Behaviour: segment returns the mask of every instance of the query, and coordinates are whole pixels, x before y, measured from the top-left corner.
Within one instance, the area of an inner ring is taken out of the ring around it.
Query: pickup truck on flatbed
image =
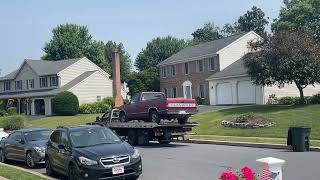
[[[183,136],[191,133],[193,127],[199,125],[195,123],[182,124],[174,123],[167,122],[169,123],[162,123],[160,124],[152,122],[136,121],[127,122],[123,122],[119,121],[119,109],[112,109],[111,111],[106,113],[101,117],[97,117],[95,122],[89,124],[99,124],[108,127],[116,132],[120,136],[125,137],[131,145],[145,145],[149,143],[149,141],[156,140],[161,144],[167,144],[171,142],[173,138],[180,137],[185,137]]]
[[[180,98],[166,98],[165,94],[161,92],[141,92],[134,95],[130,103],[124,105],[119,108],[119,118],[121,122],[126,122],[132,120],[141,120],[149,122],[160,123],[160,119],[166,119],[168,120],[177,119],[179,124],[185,124],[190,116],[198,112],[197,109],[197,104],[195,99]]]

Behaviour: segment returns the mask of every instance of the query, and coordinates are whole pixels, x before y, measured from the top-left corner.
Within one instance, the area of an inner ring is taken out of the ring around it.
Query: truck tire
[[[127,122],[128,120],[127,116],[124,112],[120,112],[119,117],[119,121],[122,122]]]
[[[136,145],[137,143],[137,134],[135,130],[129,130],[128,135],[128,143],[131,145]]]
[[[139,145],[145,145],[149,144],[149,136],[148,131],[143,130],[139,130],[138,132],[137,143]]]
[[[159,115],[156,110],[151,110],[149,114],[149,121],[152,122],[159,124],[160,123],[160,119]]]
[[[188,120],[189,117],[187,116],[179,118],[178,119],[178,123],[181,124],[186,124]]]

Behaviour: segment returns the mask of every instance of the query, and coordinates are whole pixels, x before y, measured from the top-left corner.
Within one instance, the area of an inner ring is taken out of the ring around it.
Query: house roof
[[[241,58],[230,65],[226,67],[226,68],[221,71],[214,74],[207,78],[207,80],[216,79],[221,79],[231,77],[244,76],[248,75],[247,70],[244,64],[244,60]]]
[[[36,73],[36,74],[40,76],[57,74],[58,73],[64,69],[68,67],[74,63],[78,61],[83,58],[77,58],[75,59],[69,59],[56,61],[40,60],[36,60],[26,59],[22,64],[20,68],[6,75],[7,76],[0,77],[0,80],[5,80],[14,79],[21,69],[25,63],[29,65]]]
[[[240,34],[231,36],[216,40],[199,44],[194,46],[188,47],[183,49],[177,53],[166,59],[157,65],[164,65],[174,63],[178,61],[186,60],[192,58],[199,57],[211,54],[215,54],[220,50],[229,45],[246,34],[248,33],[242,33]]]

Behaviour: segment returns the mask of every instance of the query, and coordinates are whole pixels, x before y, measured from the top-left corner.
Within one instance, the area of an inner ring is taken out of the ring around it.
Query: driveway
[[[295,153],[284,150],[253,148],[218,145],[195,144],[181,143],[174,143],[166,146],[160,145],[157,143],[153,143],[148,146],[138,148],[143,158],[143,173],[139,180],[162,180],[166,179],[179,180],[214,180],[218,179],[219,175],[226,167],[231,165],[235,168],[240,168],[245,165],[257,170],[256,159],[267,157],[274,157],[286,160],[283,172],[285,174],[283,179],[292,180],[318,180],[320,176],[319,166],[320,168],[319,152],[309,152]],[[44,166],[40,166],[34,170],[45,174]],[[25,166],[21,163],[13,163],[20,166]]]

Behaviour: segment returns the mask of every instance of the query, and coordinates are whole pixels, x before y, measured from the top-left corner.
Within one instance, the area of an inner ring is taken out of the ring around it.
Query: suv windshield
[[[122,141],[121,140],[117,135],[113,133],[110,129],[101,127],[102,128],[97,128],[81,129],[74,131],[70,132],[70,136],[73,146],[77,148],[81,147],[85,147],[97,145],[102,144],[110,144],[119,143]]]
[[[34,141],[48,140],[52,132],[52,130],[40,130],[38,131],[34,131],[26,132],[25,131],[24,136],[27,142]]]

